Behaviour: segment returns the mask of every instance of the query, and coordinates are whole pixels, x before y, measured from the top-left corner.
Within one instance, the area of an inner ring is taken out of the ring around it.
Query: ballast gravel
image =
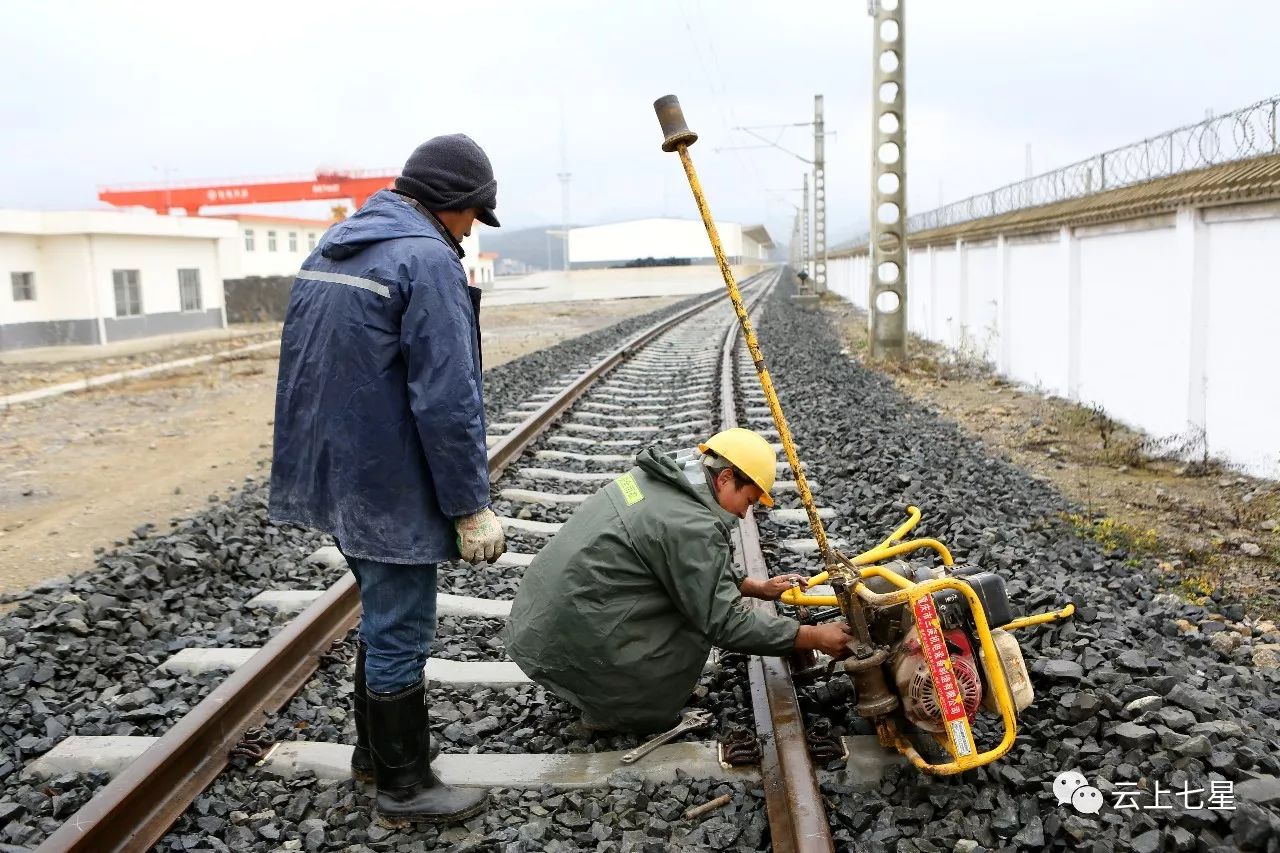
[[[225,675],[168,676],[154,669],[180,649],[228,646],[260,647],[285,623],[286,616],[246,608],[247,600],[266,590],[325,589],[342,573],[304,559],[330,540],[312,531],[270,523],[266,515],[267,487],[263,476],[223,495],[209,495],[209,509],[171,524],[143,523],[108,552],[97,555],[93,569],[74,577],[53,579],[4,599],[14,607],[0,621],[0,845],[34,846],[61,824],[105,780],[72,776],[37,785],[20,773],[23,767],[69,735],[159,735],[209,693]],[[500,422],[513,406],[536,392],[559,390],[565,377],[617,346],[619,341],[693,303],[695,297],[509,362],[486,372],[486,407],[489,421]],[[340,699],[315,693],[307,726],[337,736],[344,732],[349,674]],[[474,568],[450,566],[441,573],[474,576]],[[514,596],[518,570],[506,584],[504,598]],[[465,646],[476,654],[485,653],[475,642]]]
[[[822,504],[838,510],[834,531],[856,550],[876,544],[916,503],[926,516],[916,533],[944,540],[960,559],[1004,574],[1012,600],[1030,613],[1075,601],[1075,620],[1018,633],[1038,693],[1009,754],[989,767],[952,777],[928,777],[912,769],[893,769],[877,784],[831,774],[822,787],[838,850],[893,851],[1258,851],[1280,852],[1280,703],[1277,670],[1253,666],[1249,646],[1273,641],[1266,635],[1222,643],[1232,604],[1196,608],[1163,592],[1153,574],[1078,537],[1060,516],[1073,508],[1048,487],[1002,461],[925,407],[903,398],[889,380],[850,359],[824,315],[795,307],[780,290],[758,323],[768,362]],[[0,734],[0,845],[34,846],[105,782],[101,777],[63,777],[37,786],[18,778],[18,768],[68,734],[159,733],[217,683],[218,677],[158,678],[150,671],[169,654],[186,646],[260,645],[282,624],[270,613],[246,613],[242,603],[261,589],[321,588],[337,578],[303,559],[326,539],[294,528],[276,529],[265,520],[265,486],[255,481],[166,535],[140,527],[137,540],[100,559],[97,572],[35,589],[0,621]],[[490,811],[459,827],[393,834],[369,822],[366,790],[308,779],[278,781],[247,767],[227,772],[196,801],[157,850],[407,850],[622,851],[768,849],[768,829],[760,789],[694,782],[657,786],[621,771],[605,790],[573,792],[496,790]],[[575,738],[565,730],[575,714],[559,699],[532,686],[469,692],[432,686],[433,728],[444,751],[594,751],[630,748],[637,738]],[[268,725],[278,739],[355,740],[347,703],[353,645],[337,645],[313,679]],[[486,376],[490,420],[652,319],[651,314],[505,365]],[[723,655],[690,701],[717,711],[719,727],[750,724],[742,656]],[[460,660],[496,660],[502,639],[492,620],[441,618],[437,654]],[[811,721],[823,717],[837,734],[866,732],[844,682],[834,679],[800,688],[801,702]],[[441,566],[441,591],[511,598],[518,584],[519,568]],[[1052,793],[1056,774],[1076,769],[1103,794],[1100,813],[1084,815]],[[777,540],[806,533],[765,519],[760,528],[774,571],[816,571],[812,560],[780,549]],[[1234,808],[1184,808],[1180,792],[1232,784]],[[731,804],[696,821],[683,821],[683,810],[727,793]],[[505,505],[516,517],[563,521],[555,507]],[[599,471],[589,463],[535,461],[528,453],[519,465]],[[546,538],[515,533],[508,547],[533,554]],[[985,746],[1000,728],[981,717],[975,732]],[[1137,809],[1116,809],[1117,794],[1134,789]],[[1182,622],[1223,628],[1184,633]],[[551,489],[509,477],[501,484]],[[1153,808],[1156,785],[1169,809]]]
[[[938,537],[954,552],[958,563],[975,564],[1005,576],[1011,601],[1027,614],[1076,603],[1075,619],[1016,632],[1037,693],[1033,705],[1020,715],[1018,736],[1008,755],[986,767],[949,777],[930,777],[911,768],[893,770],[878,784],[843,778],[823,786],[837,849],[896,853],[968,851],[1271,851],[1280,849],[1280,670],[1254,666],[1247,649],[1214,647],[1211,632],[1182,633],[1177,620],[1229,629],[1242,615],[1230,602],[1193,606],[1163,590],[1153,567],[1121,549],[1110,553],[1077,535],[1062,515],[1079,511],[1047,485],[1011,465],[926,406],[904,397],[887,377],[850,358],[831,324],[821,311],[797,307],[780,288],[770,300],[759,325],[765,356],[809,475],[820,483],[819,503],[838,510],[834,529],[854,553],[873,546],[905,519],[908,504],[919,506],[924,518],[912,535]],[[800,690],[810,717],[824,714],[838,731],[861,732],[866,725],[851,711],[847,685],[837,679]],[[1102,795],[1098,814],[1083,813],[1054,796],[1053,781],[1063,771],[1079,771]],[[816,562],[766,546],[781,569],[815,573]],[[1001,725],[982,714],[974,731],[984,749],[997,744]],[[785,528],[764,520],[761,531],[780,539]],[[1215,784],[1234,797],[1211,800]]]

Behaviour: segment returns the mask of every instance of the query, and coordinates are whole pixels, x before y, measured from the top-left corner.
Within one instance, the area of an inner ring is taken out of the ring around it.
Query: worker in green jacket
[[[845,656],[849,637],[843,622],[806,627],[767,608],[750,606],[743,596],[774,601],[800,578],[791,574],[760,581],[738,574],[731,554],[730,531],[757,500],[770,507],[777,455],[764,436],[736,427],[717,434],[694,450],[672,455],[651,447],[639,455],[636,466],[589,497],[528,567],[512,608],[506,649],[513,660],[534,680],[580,709],[588,729],[648,732],[670,728],[691,695],[713,645],[734,652],[780,656],[803,650],[818,650],[838,659]]]

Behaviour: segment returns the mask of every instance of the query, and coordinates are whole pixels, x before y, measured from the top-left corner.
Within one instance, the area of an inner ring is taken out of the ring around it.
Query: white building
[[[569,233],[569,258],[571,268],[612,267],[648,259],[661,260],[676,259],[679,263],[699,264],[715,262],[708,236],[700,220],[668,218],[651,218],[571,229]],[[731,264],[767,259],[774,244],[763,225],[744,226],[728,222],[717,222],[717,229],[725,255]]]
[[[229,241],[223,247],[222,265],[225,279],[288,276],[295,275],[333,221],[258,214],[238,213],[205,218],[234,221],[238,232],[235,240]],[[462,262],[472,284],[482,286],[493,282],[493,255],[480,252],[478,234],[473,230],[472,235],[462,241],[465,256]]]
[[[235,279],[257,276],[261,277],[292,276],[298,271],[325,231],[333,224],[332,220],[295,218],[283,216],[237,213],[202,218],[231,221],[236,227],[236,239],[225,243],[223,262],[224,278]]]
[[[237,232],[234,224],[223,220],[111,211],[50,212],[0,210],[0,350],[50,345],[91,344],[156,335],[225,327],[220,243],[231,242]]]

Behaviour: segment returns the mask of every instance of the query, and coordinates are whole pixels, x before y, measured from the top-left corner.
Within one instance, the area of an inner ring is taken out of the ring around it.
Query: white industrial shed
[[[569,260],[572,268],[619,267],[651,259],[658,261],[674,259],[678,263],[701,264],[715,261],[704,226],[700,220],[668,218],[650,218],[571,229],[569,233]],[[718,222],[717,228],[728,263],[735,264],[767,259],[774,244],[763,225],[742,226],[736,223]]]
[[[91,344],[156,335],[225,327],[222,276],[218,245],[237,236],[236,223],[224,220],[108,211],[60,212],[0,210],[0,350],[52,345]]]

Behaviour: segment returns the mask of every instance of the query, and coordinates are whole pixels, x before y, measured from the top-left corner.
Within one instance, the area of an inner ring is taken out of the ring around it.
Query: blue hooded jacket
[[[380,191],[348,219],[328,230],[293,282],[283,330],[277,392],[269,512],[272,520],[303,525],[334,535],[345,555],[401,564],[433,563],[459,557],[452,519],[477,512],[490,504],[477,297],[474,301],[457,253],[424,214],[396,193]]]

